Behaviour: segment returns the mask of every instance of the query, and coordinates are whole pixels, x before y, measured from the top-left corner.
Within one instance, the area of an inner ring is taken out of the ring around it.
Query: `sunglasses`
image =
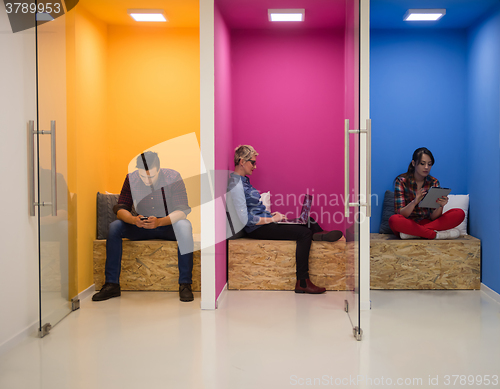
[[[255,166],[256,162],[256,160],[246,160],[249,162],[254,166]]]

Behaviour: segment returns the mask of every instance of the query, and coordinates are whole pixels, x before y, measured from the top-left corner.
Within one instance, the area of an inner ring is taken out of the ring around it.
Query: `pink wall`
[[[344,118],[344,28],[319,30],[231,30],[232,90],[232,122],[233,142],[230,151],[240,144],[251,144],[260,153],[256,169],[251,178],[252,185],[261,191],[272,191],[273,211],[290,212],[289,217],[298,213],[302,204],[300,195],[307,192],[314,195],[312,211],[324,229],[344,229],[342,195],[344,184],[343,170]]]
[[[349,127],[351,130],[360,129],[359,118],[359,57],[360,53],[359,49],[359,5],[357,0],[346,0],[346,20],[345,43],[345,53],[344,57],[345,65],[345,75],[344,79],[345,85],[345,93],[344,114],[346,119],[349,119]],[[359,142],[360,136],[356,134],[351,134],[350,139],[349,164],[350,168],[349,173],[350,202],[359,202],[358,198],[353,195],[360,193],[359,180]],[[350,208],[351,211],[350,218],[345,222],[351,226],[354,222],[355,208]],[[362,125],[363,129],[366,126]]]
[[[251,178],[252,184],[261,191],[272,191],[273,210],[294,215],[299,213],[303,193],[314,194],[312,211],[325,229],[345,229],[343,214],[343,189],[344,185],[343,168],[345,97],[345,28],[290,30],[230,29],[216,6],[215,17],[215,170],[233,170],[233,149],[240,144],[252,144],[259,153],[257,168]],[[223,242],[216,245],[216,297],[220,294],[226,282],[226,248]],[[221,207],[216,207],[216,236],[220,238],[225,232],[225,215]],[[225,192],[226,180],[220,179],[216,181],[216,197],[221,196]]]
[[[229,170],[232,169],[232,155],[231,151],[232,143],[231,110],[231,80],[230,57],[230,36],[229,31],[217,7],[215,7],[214,23],[215,87],[215,167],[217,171]],[[222,241],[215,246],[216,298],[219,296],[226,283],[226,243],[224,239],[226,234],[225,209],[220,203],[216,203],[216,241]],[[222,177],[217,176],[215,184],[216,199],[226,192],[227,181]]]

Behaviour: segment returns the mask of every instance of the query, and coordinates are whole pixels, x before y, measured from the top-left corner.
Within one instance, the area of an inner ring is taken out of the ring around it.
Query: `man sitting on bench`
[[[137,170],[127,175],[117,204],[114,209],[118,219],[110,224],[106,247],[105,282],[101,290],[92,297],[92,301],[101,301],[120,296],[121,292],[119,282],[122,254],[122,238],[127,238],[131,240],[139,240],[160,239],[178,242],[179,292],[180,300],[186,302],[194,299],[191,287],[192,281],[193,257],[193,239],[191,223],[185,218],[190,212],[185,185],[179,173],[173,169],[160,168],[160,161],[157,153],[149,151],[137,157],[136,164]],[[133,204],[139,216],[133,216],[131,212]]]

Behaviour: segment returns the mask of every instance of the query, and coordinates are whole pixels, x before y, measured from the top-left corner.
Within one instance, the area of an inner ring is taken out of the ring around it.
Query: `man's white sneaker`
[[[452,229],[441,231],[436,231],[436,235],[435,239],[456,239],[460,237],[460,232],[458,229],[454,228]]]
[[[400,234],[400,238],[403,239],[419,239],[422,237],[407,234],[401,233]]]

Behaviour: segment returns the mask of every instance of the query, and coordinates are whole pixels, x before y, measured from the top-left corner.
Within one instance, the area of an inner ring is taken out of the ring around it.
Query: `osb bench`
[[[294,290],[296,282],[296,263],[295,259],[296,241],[261,240],[242,238],[228,241],[228,289],[265,290]],[[328,290],[346,290],[346,242],[321,242],[313,241],[311,248],[309,260],[309,271],[311,281],[316,285],[324,287]]]
[[[121,289],[127,291],[137,290],[146,291],[179,291],[178,280],[179,274],[178,269],[177,242],[173,241],[157,240],[135,241],[123,240],[122,265],[120,279]],[[106,255],[106,240],[94,240],[93,248],[94,274],[95,289],[99,291],[104,283],[104,274]],[[200,250],[194,252],[193,259],[193,291],[201,291],[201,273]],[[195,242],[195,246],[200,242]]]
[[[480,259],[481,253],[480,240],[469,235],[463,236],[454,240],[426,240],[422,239],[402,240],[393,235],[381,234],[371,234],[370,257],[371,289],[480,289]]]

